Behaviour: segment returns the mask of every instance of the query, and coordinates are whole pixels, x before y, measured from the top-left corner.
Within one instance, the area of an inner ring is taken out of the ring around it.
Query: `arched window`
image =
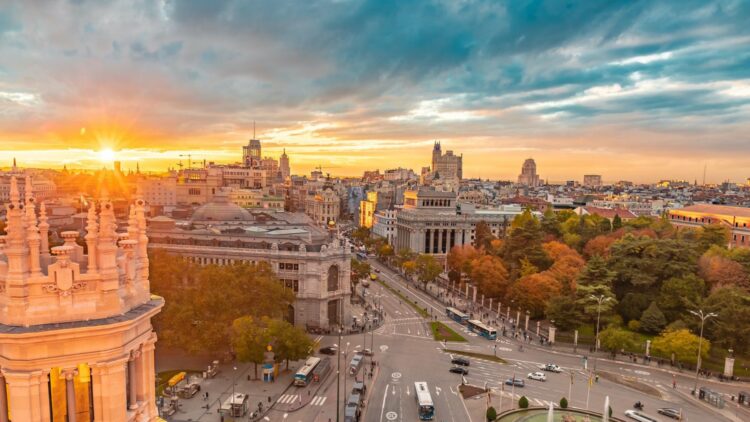
[[[330,293],[330,291],[335,291],[339,289],[339,269],[337,265],[333,265],[329,267],[328,274],[327,289]]]

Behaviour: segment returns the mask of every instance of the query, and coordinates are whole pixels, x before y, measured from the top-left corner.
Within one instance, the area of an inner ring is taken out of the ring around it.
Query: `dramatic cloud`
[[[708,163],[710,180],[745,179],[750,159],[750,7],[749,1],[629,1],[357,0],[285,1],[193,0],[3,2],[0,15],[0,161],[18,155],[37,165],[100,166],[91,150],[115,148],[127,166],[139,160],[142,167],[155,170],[171,166],[188,150],[208,160],[231,161],[239,158],[240,148],[252,134],[254,120],[266,151],[275,156],[285,146],[297,172],[322,164],[337,168],[332,173],[359,174],[365,168],[427,165],[431,142],[436,138],[464,157],[467,176],[515,178],[525,157],[534,156],[544,177],[554,180],[580,178],[583,172],[602,172],[607,180],[626,178],[641,181],[670,177],[693,179]]]

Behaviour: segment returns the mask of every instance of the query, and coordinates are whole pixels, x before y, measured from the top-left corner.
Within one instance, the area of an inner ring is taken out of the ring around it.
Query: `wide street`
[[[527,343],[519,352],[519,342],[502,336],[494,342],[467,332],[464,327],[445,317],[444,306],[423,292],[407,286],[402,278],[374,260],[370,260],[371,265],[380,271],[379,277],[428,309],[442,321],[468,339],[467,343],[447,343],[447,349],[497,355],[508,362],[504,364],[472,358],[466,382],[481,387],[487,386],[504,398],[502,410],[517,405],[518,398],[524,394],[532,405],[546,405],[550,402],[557,403],[562,396],[567,397],[572,406],[600,410],[608,395],[615,415],[620,416],[638,400],[645,404],[645,412],[658,420],[670,420],[657,414],[656,409],[663,407],[682,409],[688,421],[750,420],[750,412],[727,399],[725,410],[719,412],[692,397],[693,376],[688,372],[674,374],[665,369],[606,359],[588,359],[588,367],[625,377],[656,389],[662,398],[655,397],[601,377],[589,387],[589,378],[581,355]],[[340,409],[344,406],[355,377],[345,374],[354,349],[369,348],[375,350],[375,368],[372,388],[368,390],[361,421],[418,421],[414,392],[414,381],[427,381],[435,406],[435,421],[463,421],[472,420],[458,394],[457,388],[462,376],[449,372],[451,355],[444,351],[444,345],[433,340],[426,320],[418,315],[413,308],[376,282],[372,283],[367,294],[368,300],[383,307],[386,323],[373,333],[345,336],[342,340],[342,350],[349,353],[341,358]],[[272,412],[268,415],[271,420],[312,421],[335,421],[336,386],[335,371],[308,405],[294,413]],[[534,381],[526,378],[528,373],[536,371],[542,363],[554,363],[564,368],[562,373],[546,372],[547,382]],[[700,379],[699,384],[727,394],[735,394],[742,387]],[[513,389],[502,382],[514,376],[525,379],[526,387]],[[321,346],[338,344],[338,337],[326,336],[321,339]],[[279,402],[297,400],[294,388]],[[361,381],[365,368],[370,368],[368,360],[358,376]]]

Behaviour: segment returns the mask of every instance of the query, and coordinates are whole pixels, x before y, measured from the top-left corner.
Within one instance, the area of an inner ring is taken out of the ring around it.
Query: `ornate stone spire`
[[[87,217],[87,224],[86,229],[87,233],[85,236],[88,252],[88,272],[97,272],[97,250],[98,226],[96,216],[96,205],[92,202],[89,207]]]
[[[31,182],[31,178],[27,176],[24,194],[25,200],[26,237],[29,247],[29,265],[32,276],[36,276],[41,275],[40,258],[40,237],[37,225],[34,200],[32,193]]]
[[[49,244],[49,240],[48,236],[49,232],[49,226],[48,219],[46,211],[46,206],[43,201],[40,205],[39,229],[39,233],[41,242],[41,255],[46,258],[50,256]]]
[[[24,297],[28,294],[28,288],[26,285],[26,277],[28,273],[28,246],[26,242],[26,236],[24,224],[25,217],[23,209],[24,205],[20,200],[20,196],[17,179],[14,175],[11,179],[9,195],[10,201],[7,205],[6,222],[6,245],[4,252],[7,258],[8,266],[6,278],[6,290],[11,296]]]
[[[128,230],[128,239],[133,240],[137,242],[138,241],[139,233],[138,222],[136,217],[136,213],[135,206],[131,205],[129,210],[128,227],[127,232]]]

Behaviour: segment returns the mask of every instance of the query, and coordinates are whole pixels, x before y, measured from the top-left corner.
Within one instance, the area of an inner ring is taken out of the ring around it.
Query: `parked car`
[[[461,366],[453,366],[449,371],[453,373],[456,373],[464,375],[468,375],[469,369]]]
[[[551,372],[558,373],[562,372],[562,368],[555,364],[545,364],[547,365],[542,365],[541,364],[540,369]]]
[[[540,381],[546,381],[546,375],[542,372],[531,372],[533,373],[529,373],[527,377],[529,379]]]
[[[366,356],[372,356],[373,354],[372,350],[368,348],[355,352],[357,353]]]
[[[658,422],[657,420],[640,412],[633,410],[627,410],[623,413],[630,418],[640,422]]]
[[[328,347],[324,347],[319,350],[319,353],[327,355],[335,355],[337,352],[337,348],[332,346],[326,346]]]
[[[378,269],[376,268],[374,269],[375,273],[380,273],[382,272]]]
[[[470,362],[469,359],[461,357],[456,357],[451,360],[451,363],[455,365],[470,366]]]
[[[525,387],[525,383],[523,379],[517,378],[510,378],[505,381],[506,386],[507,385],[511,386],[515,385],[517,387]]]
[[[681,420],[682,418],[681,412],[679,410],[672,408],[659,408],[657,411],[658,413],[677,420]]]

